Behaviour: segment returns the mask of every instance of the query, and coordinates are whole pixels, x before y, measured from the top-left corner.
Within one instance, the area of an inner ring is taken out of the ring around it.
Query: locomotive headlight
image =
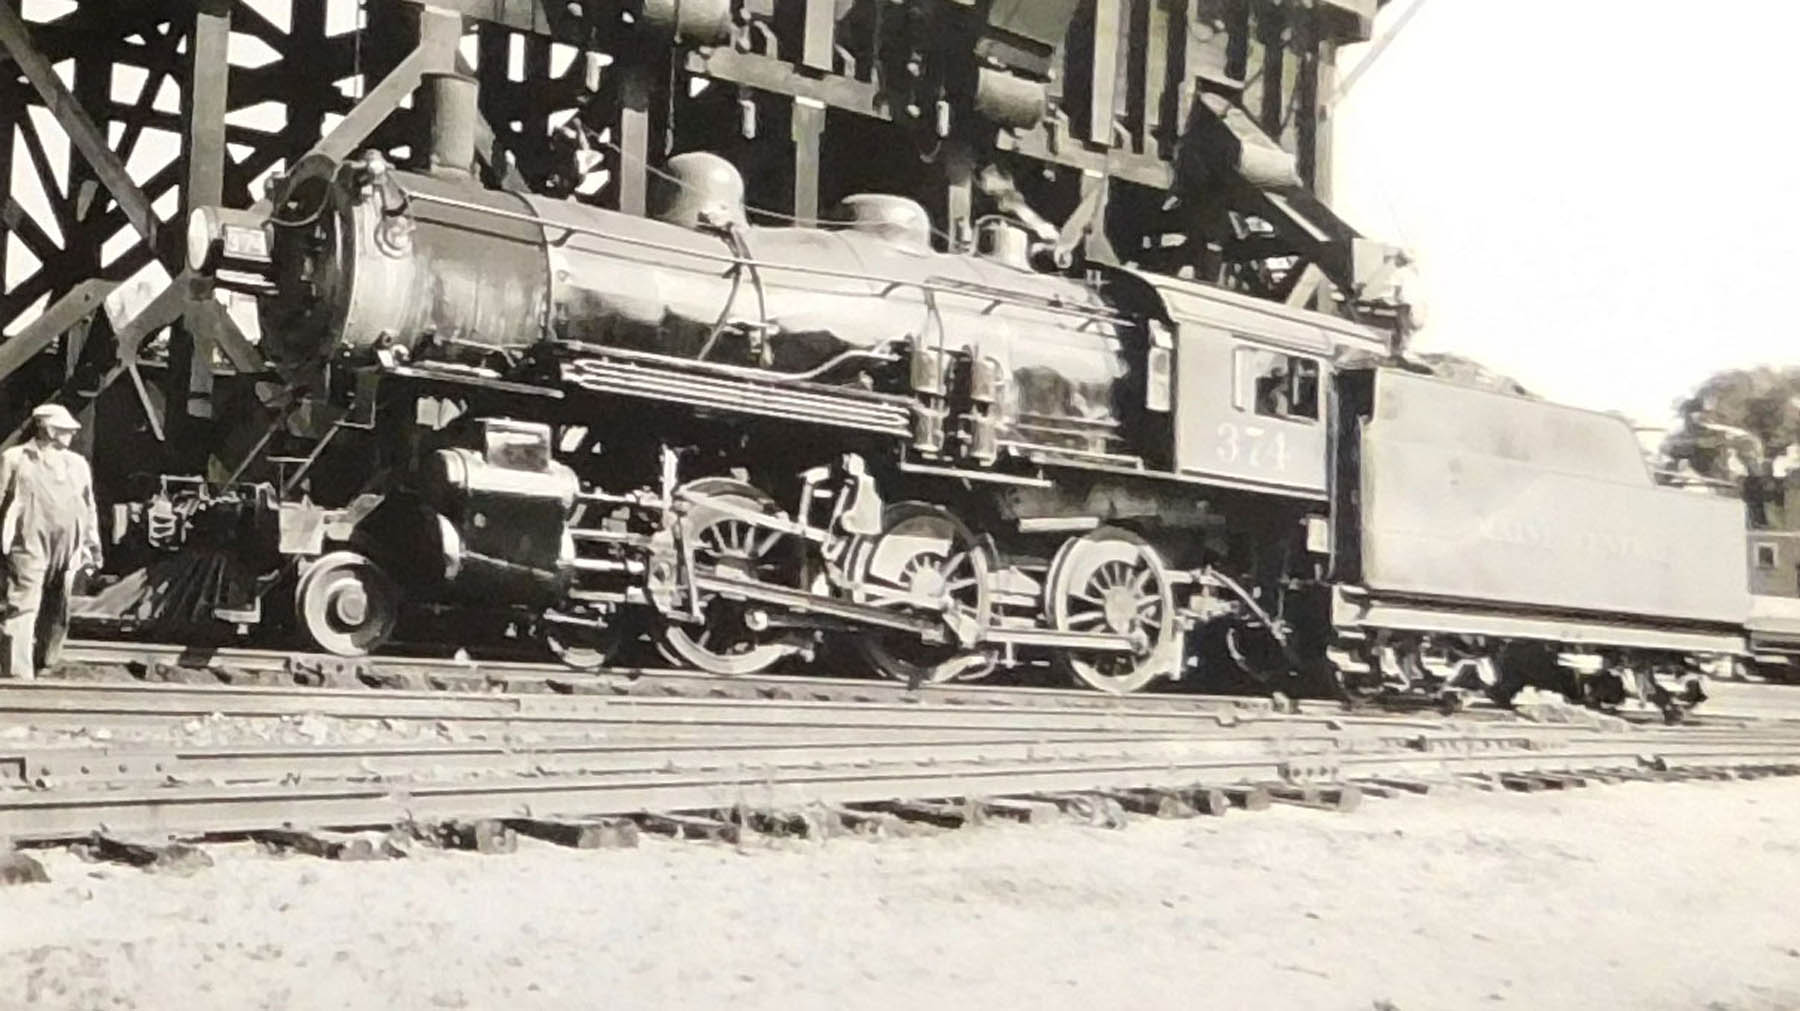
[[[210,207],[201,207],[191,212],[188,219],[186,240],[187,266],[196,273],[207,273],[215,264],[214,256],[220,245],[216,212]]]
[[[247,212],[208,206],[195,209],[189,216],[186,231],[186,256],[188,268],[197,274],[212,275],[224,269],[265,276],[271,261],[269,237],[263,220]]]

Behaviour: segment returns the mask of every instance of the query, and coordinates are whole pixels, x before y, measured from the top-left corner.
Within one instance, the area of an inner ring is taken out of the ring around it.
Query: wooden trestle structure
[[[265,180],[312,152],[340,157],[374,146],[404,164],[424,126],[409,99],[425,73],[456,71],[478,77],[483,121],[478,142],[490,181],[643,212],[650,173],[669,153],[718,150],[745,170],[753,206],[809,224],[848,193],[886,190],[919,198],[949,243],[970,244],[979,215],[1027,206],[1096,259],[1197,276],[1297,304],[1366,312],[1391,251],[1362,239],[1325,207],[1331,90],[1338,47],[1369,38],[1377,0],[430,0],[0,0],[0,427],[4,440],[36,404],[56,398],[92,419],[103,390],[134,407],[117,422],[173,447],[210,422],[215,377],[266,371],[253,334],[184,263],[187,212],[207,205],[258,211]]]

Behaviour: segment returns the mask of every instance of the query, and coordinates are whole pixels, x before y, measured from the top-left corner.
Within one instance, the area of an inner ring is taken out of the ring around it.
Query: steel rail
[[[1200,694],[1151,694],[1113,695],[1080,689],[971,684],[926,684],[915,690],[893,681],[800,675],[766,674],[726,677],[679,669],[616,667],[585,673],[554,664],[505,659],[460,660],[392,655],[356,660],[320,654],[301,654],[261,649],[207,648],[84,640],[65,646],[64,661],[81,663],[224,667],[270,672],[356,671],[359,667],[375,672],[412,673],[445,679],[489,680],[497,685],[550,689],[552,685],[620,694],[669,693],[699,696],[726,694],[761,697],[815,693],[824,701],[912,700],[948,704],[976,704],[1007,708],[1043,705],[1086,708],[1201,712],[1225,707],[1252,712],[1273,712],[1274,704],[1265,697]],[[1301,703],[1303,711],[1341,712],[1341,705],[1329,702]]]
[[[1242,754],[1296,758],[1326,756],[1382,746],[1377,742],[1320,734],[1274,736],[1230,732],[1221,735],[1154,737],[1141,736],[1009,738],[917,738],[874,741],[730,742],[713,743],[663,742],[619,744],[564,744],[521,748],[476,744],[213,747],[188,749],[106,749],[62,748],[0,753],[0,783],[46,790],[95,785],[110,789],[129,783],[260,782],[342,779],[385,780],[403,777],[443,777],[476,773],[492,775],[713,772],[759,773],[763,770],[824,767],[865,768],[946,761],[1091,760],[1098,756],[1143,760]],[[0,788],[0,805],[9,794]]]
[[[1144,760],[948,761],[887,769],[762,769],[728,773],[556,775],[410,784],[266,784],[36,792],[10,797],[0,811],[0,833],[26,842],[78,838],[99,829],[119,834],[194,834],[242,832],[281,827],[356,827],[455,818],[573,817],[646,811],[713,810],[745,807],[774,810],[906,798],[990,797],[1109,788],[1168,787],[1293,779],[1289,760],[1271,755]],[[1340,756],[1329,769],[1339,777],[1488,775],[1617,769],[1792,765],[1795,749],[1682,748],[1650,755],[1635,749],[1615,747],[1575,751],[1496,754],[1377,754]]]
[[[64,649],[67,661],[100,665],[163,665],[198,670],[240,670],[291,677],[319,678],[326,670],[338,675],[334,688],[349,682],[357,690],[396,690],[354,680],[360,671],[374,676],[415,675],[434,691],[500,690],[504,692],[693,697],[866,702],[883,701],[1019,709],[1045,706],[1102,710],[1209,713],[1225,710],[1251,715],[1276,713],[1277,707],[1270,697],[1177,692],[1113,695],[1082,689],[974,683],[926,684],[915,689],[887,680],[769,673],[730,677],[670,668],[614,667],[586,673],[552,663],[502,658],[463,660],[438,657],[391,655],[354,660],[336,656],[233,647],[195,647],[80,639]],[[1351,720],[1413,719],[1421,726],[1435,725],[1418,717],[1416,710],[1430,708],[1422,699],[1417,707],[1350,706],[1333,700],[1294,700],[1287,703],[1291,713]],[[1764,720],[1800,724],[1800,716],[1743,712],[1710,704],[1693,718],[1702,725],[1731,726]],[[1477,699],[1471,707],[1455,715],[1454,719],[1532,723]],[[1635,722],[1661,722],[1661,712],[1625,712],[1618,715]]]
[[[1257,714],[1248,719],[1231,710],[1171,712],[1045,707],[1019,710],[910,703],[716,699],[643,696],[606,696],[349,690],[226,685],[33,681],[0,685],[0,721],[44,726],[86,727],[98,724],[166,724],[213,716],[271,718],[311,715],[348,719],[444,721],[472,727],[508,730],[594,730],[617,726],[677,728],[815,727],[823,723],[872,729],[977,729],[1000,732],[1116,732],[1124,730],[1173,732],[1254,722],[1416,733],[1445,730],[1444,723],[1394,718]]]
[[[1337,756],[1391,753],[1406,757],[1451,752],[1494,754],[1553,750],[1557,755],[1616,754],[1622,746],[1618,739],[1577,739],[1546,747],[1541,740],[1487,737],[1470,742],[1477,747],[1399,747],[1381,740],[1316,733],[1271,735],[1239,728],[1205,736],[1057,736],[1029,738],[900,737],[890,740],[725,741],[705,743],[667,740],[626,743],[558,743],[525,747],[477,743],[292,746],[275,745],[174,748],[53,748],[0,751],[0,786],[58,789],[83,785],[117,786],[136,782],[172,783],[339,779],[388,780],[403,777],[485,774],[538,775],[562,773],[717,771],[837,765],[859,767],[938,761],[976,754],[983,760],[1046,760],[1111,755],[1115,757],[1172,757],[1242,753],[1328,761]],[[1636,751],[1669,754],[1758,751],[1800,755],[1800,738],[1754,738],[1729,742],[1673,742]]]

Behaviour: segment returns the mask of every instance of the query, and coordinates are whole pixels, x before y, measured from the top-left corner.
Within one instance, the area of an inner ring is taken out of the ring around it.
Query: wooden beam
[[[8,194],[4,199],[0,199],[0,294],[5,293],[7,253],[10,244],[3,233],[16,232],[21,222],[32,221],[11,196],[13,172],[14,130],[16,122],[26,118],[23,96],[14,97],[15,86],[8,75],[0,75],[0,104],[0,187],[4,187]],[[43,254],[34,252],[34,256],[42,262]],[[7,321],[0,317],[0,327]],[[44,241],[48,244],[48,236],[43,236]]]
[[[90,317],[102,304],[106,296],[117,287],[117,282],[91,277],[75,285],[69,292],[49,306],[44,313],[14,336],[0,343],[0,381],[4,379],[48,347],[60,336]]]
[[[648,173],[652,127],[651,98],[654,92],[649,67],[641,63],[633,63],[624,69],[620,89],[621,100],[616,135],[620,158],[617,167],[617,209],[624,213],[642,216],[648,212]]]
[[[1258,39],[1263,47],[1261,68],[1258,79],[1261,91],[1259,123],[1265,133],[1279,142],[1283,132],[1282,123],[1285,110],[1285,47],[1283,43],[1283,30],[1288,21],[1286,10],[1269,5],[1261,5],[1256,12]]]
[[[1087,140],[1106,147],[1111,147],[1118,76],[1118,63],[1124,0],[1094,0],[1095,5],[1092,32]]]
[[[1283,300],[1287,305],[1304,308],[1309,307],[1313,299],[1329,279],[1316,263],[1307,263],[1303,269],[1293,272],[1292,280],[1283,294]]]
[[[228,108],[228,51],[231,28],[230,5],[219,0],[210,0],[197,6],[189,43],[187,87],[184,92],[186,179],[182,200],[187,211],[223,203],[223,170],[226,153],[225,118]]]
[[[0,47],[8,52],[68,137],[124,212],[134,228],[152,248],[161,249],[158,239],[159,222],[150,202],[132,180],[124,165],[108,146],[105,134],[81,108],[74,97],[57,76],[47,59],[33,46],[28,27],[10,3],[0,3]],[[165,262],[172,268],[178,268],[178,257],[165,250]]]
[[[461,19],[457,15],[427,7],[420,11],[418,44],[323,138],[308,151],[307,155],[320,154],[338,160],[348,157],[401,103],[418,88],[425,73],[451,71],[456,67],[457,46],[461,36]]]
[[[803,225],[817,224],[820,204],[820,173],[822,149],[822,136],[825,128],[826,110],[823,105],[808,99],[795,98],[791,107],[791,131],[794,144],[793,213]]]
[[[197,349],[201,340],[219,350],[239,373],[249,374],[266,370],[267,364],[255,345],[251,344],[227,313],[224,306],[208,294],[195,294],[186,314],[186,325],[193,330],[197,340]]]
[[[477,20],[492,23],[512,30],[547,35],[555,34],[556,28],[575,28],[567,17],[552,18],[550,7],[541,0],[406,0],[406,2],[419,5],[425,4]]]
[[[224,203],[225,117],[228,110],[230,6],[220,0],[208,0],[196,7],[188,49],[188,87],[184,90],[185,180],[182,196],[185,210],[190,213],[202,207],[215,207]],[[216,327],[201,323],[206,314],[190,290],[190,302],[174,339],[189,343],[184,414],[195,417],[212,418],[213,370]]]
[[[805,5],[803,34],[802,63],[808,68],[827,74],[833,73],[834,65],[836,14],[837,4],[832,0],[804,0]]]
[[[135,316],[123,325],[115,325],[115,340],[119,362],[127,366],[134,366],[139,362],[138,353],[143,340],[156,331],[175,322],[186,310],[191,294],[181,283],[171,283]]]
[[[719,48],[707,52],[693,51],[684,56],[683,68],[689,73],[785,96],[810,98],[831,107],[882,120],[891,120],[891,115],[882,101],[879,88],[872,84],[838,75],[818,77],[805,74],[792,64],[757,54]]]

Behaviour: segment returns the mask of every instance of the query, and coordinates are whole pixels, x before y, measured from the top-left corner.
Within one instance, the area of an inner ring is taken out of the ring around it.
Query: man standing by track
[[[89,462],[70,448],[79,424],[63,406],[51,404],[37,408],[32,415],[33,439],[0,453],[0,643],[0,677],[31,678],[57,661],[69,621],[70,598],[76,573],[86,567],[98,568],[102,552]]]

